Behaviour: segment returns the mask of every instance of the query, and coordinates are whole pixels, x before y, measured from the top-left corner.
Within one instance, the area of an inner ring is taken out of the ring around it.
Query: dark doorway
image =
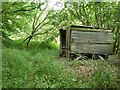
[[[65,57],[66,55],[66,30],[60,29],[60,48],[61,52],[60,50],[60,56],[61,56]]]

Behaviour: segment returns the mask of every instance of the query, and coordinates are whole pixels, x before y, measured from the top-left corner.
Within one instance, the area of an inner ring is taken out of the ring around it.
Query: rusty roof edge
[[[101,28],[97,27],[85,26],[73,25],[69,25],[71,26],[66,26],[65,29],[61,28],[60,30],[66,30],[67,27],[75,27],[82,28],[95,29],[102,29],[106,31],[104,32],[111,32],[112,34],[112,30],[110,29]]]
[[[85,28],[98,29],[110,30],[112,30],[108,28],[108,29],[96,27],[87,26],[83,26],[73,25],[68,26],[70,27],[74,27]]]

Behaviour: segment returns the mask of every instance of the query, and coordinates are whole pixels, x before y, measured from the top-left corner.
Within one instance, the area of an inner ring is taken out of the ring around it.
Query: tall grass
[[[30,81],[29,77],[30,77],[32,73],[31,69],[32,71],[32,66],[29,64],[31,59],[30,60],[30,56],[29,58],[30,54],[24,50],[13,49],[5,48],[4,46],[2,56],[2,77],[3,87],[22,87],[20,86],[24,87],[28,87],[27,85]]]
[[[100,60],[94,61],[81,61],[77,60],[71,61],[69,64],[68,62],[64,60],[60,60],[59,53],[59,48],[58,44],[50,42],[46,43],[46,42],[41,43],[36,41],[32,41],[30,44],[29,48],[26,48],[25,43],[23,44],[18,44],[23,40],[16,40],[12,41],[3,41],[2,56],[2,81],[3,83],[2,84],[3,88],[11,88],[9,87],[16,88],[35,88],[33,87],[40,88],[89,88],[100,87],[98,88],[105,87],[117,87],[116,82],[117,82],[116,77],[116,69],[113,69],[113,65],[108,63],[108,61],[98,61]],[[78,72],[81,68],[82,70],[79,74]],[[109,71],[112,70],[114,74],[114,75]]]
[[[19,45],[20,40],[17,41],[3,41],[3,49],[2,58],[3,62],[2,71],[3,74],[2,75],[3,88],[13,87],[18,88],[34,87],[41,88],[45,88],[60,87],[64,85],[64,77],[62,71],[64,67],[63,62],[62,64],[59,60],[58,62],[59,54],[59,48],[57,44],[49,42],[50,43],[43,43],[35,42],[35,41],[31,43],[30,48],[29,46],[28,50],[24,44]],[[65,80],[67,80],[66,78]],[[61,82],[61,86],[60,84]]]

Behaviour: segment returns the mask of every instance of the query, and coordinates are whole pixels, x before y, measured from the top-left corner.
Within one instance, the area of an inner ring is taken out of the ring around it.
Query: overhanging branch
[[[39,3],[40,4],[36,7],[34,7],[30,9],[24,9],[26,6],[18,10],[14,11],[15,14],[15,12],[24,11],[30,11],[35,9],[41,6],[43,4]],[[27,7],[28,7],[28,6],[27,5]]]
[[[5,11],[11,7],[8,7],[6,8],[0,12],[0,15]],[[18,4],[16,3],[20,0],[18,0],[11,5],[13,6]]]

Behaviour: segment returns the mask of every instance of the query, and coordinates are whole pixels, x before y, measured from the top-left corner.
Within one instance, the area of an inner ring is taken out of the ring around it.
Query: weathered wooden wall
[[[61,37],[60,41],[61,45],[60,43],[60,48],[61,54],[65,54],[64,56],[68,57],[68,61],[72,52],[73,55],[73,53],[78,55],[79,54],[83,53],[88,54],[112,54],[113,48],[113,32],[112,34],[111,30],[107,30],[98,28],[89,27],[79,26],[81,27],[77,26],[73,27],[75,26],[70,26],[66,28],[66,35],[65,33],[64,35],[65,32],[62,31],[60,34],[60,39]],[[66,50],[66,53],[62,52],[65,50]],[[65,38],[66,36],[66,39],[63,38]],[[63,36],[65,35],[65,37]]]
[[[89,31],[73,30],[71,30],[71,36],[70,41],[71,39],[70,46],[70,51],[76,53],[83,53],[98,54],[112,54],[113,38],[113,34],[109,32],[110,33],[106,32],[101,32],[91,31],[93,32]]]

